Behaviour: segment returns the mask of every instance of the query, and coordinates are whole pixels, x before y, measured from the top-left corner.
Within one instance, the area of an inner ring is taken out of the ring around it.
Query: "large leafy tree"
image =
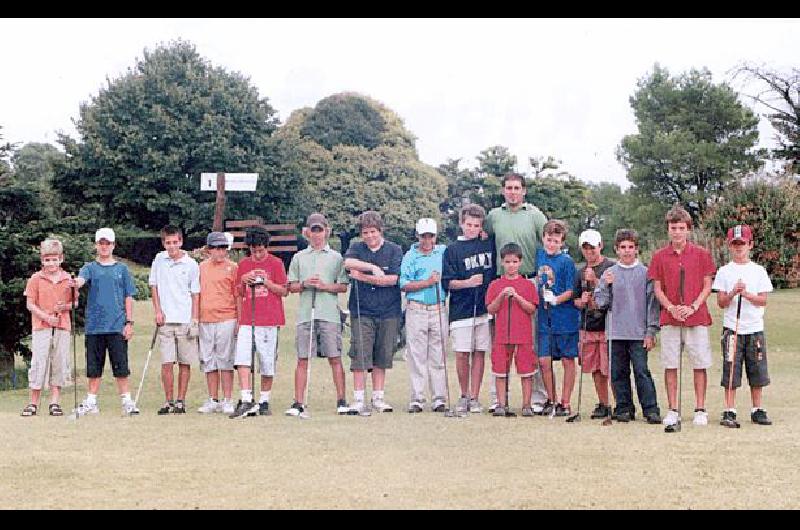
[[[257,194],[232,194],[228,199],[228,212],[239,215],[253,213],[259,205],[273,202],[273,190],[284,188],[272,182],[272,170],[266,163],[270,148],[269,139],[277,125],[274,110],[244,75],[213,66],[197,52],[191,43],[176,41],[144,52],[143,57],[121,77],[111,80],[91,101],[80,106],[80,118],[75,124],[81,139],[60,136],[67,155],[66,161],[53,182],[57,190],[77,208],[105,223],[156,229],[169,222],[183,226],[190,232],[207,230],[212,220],[214,194],[199,191],[200,172],[260,172]]]
[[[758,117],[740,102],[736,93],[726,83],[716,84],[712,82],[710,70],[693,70],[673,78],[666,69],[656,65],[651,73],[639,81],[637,90],[629,100],[637,121],[638,133],[625,136],[617,150],[617,158],[625,167],[635,192],[665,203],[679,202],[686,207],[696,222],[712,201],[719,196],[726,185],[758,167],[757,157],[753,150],[758,138]]]

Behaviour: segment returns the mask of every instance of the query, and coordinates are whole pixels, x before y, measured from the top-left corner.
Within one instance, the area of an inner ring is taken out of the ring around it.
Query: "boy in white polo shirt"
[[[159,415],[186,412],[185,398],[190,378],[191,363],[196,362],[198,354],[199,318],[199,298],[200,288],[198,263],[181,248],[183,243],[181,229],[167,224],[160,232],[165,251],[158,253],[152,262],[149,279],[155,315],[155,322],[159,329],[160,348],[162,359],[162,382],[165,393],[165,405],[157,411]],[[177,402],[173,401],[174,391],[174,375],[173,366],[175,362],[179,364]]]
[[[774,289],[765,268],[749,260],[754,244],[752,230],[748,225],[736,225],[728,230],[727,241],[732,261],[718,270],[712,288],[717,291],[717,302],[719,307],[724,309],[722,338],[723,368],[721,384],[725,389],[725,409],[722,416],[721,426],[736,427],[735,393],[742,381],[742,363],[744,362],[750,387],[752,404],[751,422],[761,425],[772,425],[762,405],[762,390],[770,381],[767,369],[766,344],[764,332],[764,314],[768,293]],[[731,340],[734,333],[736,346],[735,357],[728,357]],[[738,298],[741,298],[741,310],[737,328],[737,314]],[[732,380],[730,371],[733,364],[734,371]]]

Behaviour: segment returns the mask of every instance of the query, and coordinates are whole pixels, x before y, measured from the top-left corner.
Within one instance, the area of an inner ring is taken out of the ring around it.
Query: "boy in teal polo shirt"
[[[348,282],[341,254],[330,248],[328,241],[331,231],[328,222],[322,213],[311,213],[302,234],[310,242],[309,246],[292,257],[288,272],[289,292],[300,294],[296,331],[296,349],[298,358],[295,374],[295,393],[294,402],[286,412],[287,416],[299,416],[308,405],[304,400],[307,383],[307,365],[316,354],[316,349],[318,342],[330,365],[337,396],[336,410],[339,415],[347,414],[350,409],[345,399],[345,377],[341,359],[342,347],[341,318],[338,303],[338,294],[347,292]],[[312,297],[314,304],[314,316],[313,327],[311,320]],[[313,330],[314,337],[309,336]]]

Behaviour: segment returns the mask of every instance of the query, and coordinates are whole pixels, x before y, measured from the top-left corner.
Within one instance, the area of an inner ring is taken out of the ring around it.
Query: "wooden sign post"
[[[228,191],[256,191],[258,173],[229,173],[220,172],[216,173],[201,173],[201,191],[216,191],[216,197],[215,208],[212,231],[222,231],[225,206],[225,195],[226,187]]]

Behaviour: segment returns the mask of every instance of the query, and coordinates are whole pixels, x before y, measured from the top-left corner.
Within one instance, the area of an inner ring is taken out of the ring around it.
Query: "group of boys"
[[[744,363],[751,388],[754,424],[771,424],[761,404],[763,386],[769,385],[763,324],[764,305],[772,286],[764,268],[748,259],[753,246],[753,232],[746,224],[730,228],[727,239],[733,261],[717,271],[709,252],[688,241],[693,222],[686,211],[676,206],[665,216],[670,243],[655,254],[648,268],[638,261],[638,235],[631,229],[618,229],[614,243],[616,262],[602,256],[602,236],[592,228],[580,233],[579,244],[586,263],[579,269],[563,250],[568,228],[562,220],[542,220],[540,249],[530,242],[517,243],[498,231],[502,218],[490,216],[479,205],[469,204],[460,211],[461,237],[449,246],[435,244],[439,228],[433,219],[423,218],[416,223],[417,242],[404,255],[399,245],[384,239],[384,224],[378,212],[363,212],[357,222],[362,241],[351,244],[343,256],[328,245],[331,228],[323,214],[310,214],[302,231],[310,246],[294,255],[286,274],[282,261],[268,252],[269,232],[259,227],[248,229],[244,240],[250,255],[236,264],[228,258],[229,238],[216,231],[207,235],[207,259],[199,265],[184,249],[179,228],[168,226],[160,231],[164,250],[153,259],[149,278],[161,355],[161,378],[166,400],[158,415],[185,413],[191,365],[199,360],[207,381],[208,398],[198,412],[222,412],[233,418],[271,414],[270,395],[275,372],[279,328],[285,324],[283,298],[292,293],[300,295],[294,341],[297,353],[294,400],[284,414],[297,417],[308,413],[309,364],[319,348],[331,366],[338,414],[370,415],[371,411],[392,412],[383,392],[402,320],[401,292],[406,294],[405,325],[411,391],[407,411],[416,414],[426,409],[428,387],[431,411],[444,412],[451,407],[446,370],[447,340],[452,341],[460,390],[456,411],[481,413],[480,393],[486,352],[491,351],[492,415],[509,416],[508,392],[510,367],[513,361],[522,386],[522,415],[570,416],[577,357],[583,373],[592,374],[599,401],[591,417],[634,421],[635,412],[630,381],[631,364],[643,416],[648,423],[663,423],[670,433],[681,426],[678,375],[684,348],[693,367],[696,404],[693,423],[705,426],[706,369],[711,366],[707,297],[716,289],[718,306],[725,309],[722,343],[725,402],[722,425],[737,426],[734,399]],[[88,391],[75,414],[98,414],[97,394],[107,353],[127,416],[140,413],[129,392],[127,344],[133,333],[133,296],[137,293],[129,269],[113,257],[115,234],[109,227],[95,232],[96,260],[83,266],[75,279],[62,270],[63,247],[51,238],[41,244],[42,270],[31,277],[25,289],[33,327],[30,401],[21,415],[36,415],[43,386],[49,381],[51,393],[50,415],[62,415],[58,394],[66,378],[71,309],[77,306],[77,291],[88,285],[86,308],[86,359]],[[660,329],[669,410],[662,420],[647,359]],[[338,307],[338,295],[348,290],[352,335],[349,354],[354,387],[352,407],[347,403],[342,355],[343,312]],[[559,400],[552,362],[561,360],[564,373]],[[233,372],[237,371],[241,394],[236,407],[232,403]],[[547,398],[539,406],[533,401],[539,375]],[[255,356],[259,356],[260,396],[254,399]],[[371,374],[371,400],[366,399],[367,372]],[[174,391],[174,364],[178,364],[177,397]],[[609,379],[617,407],[612,409],[608,388]]]

